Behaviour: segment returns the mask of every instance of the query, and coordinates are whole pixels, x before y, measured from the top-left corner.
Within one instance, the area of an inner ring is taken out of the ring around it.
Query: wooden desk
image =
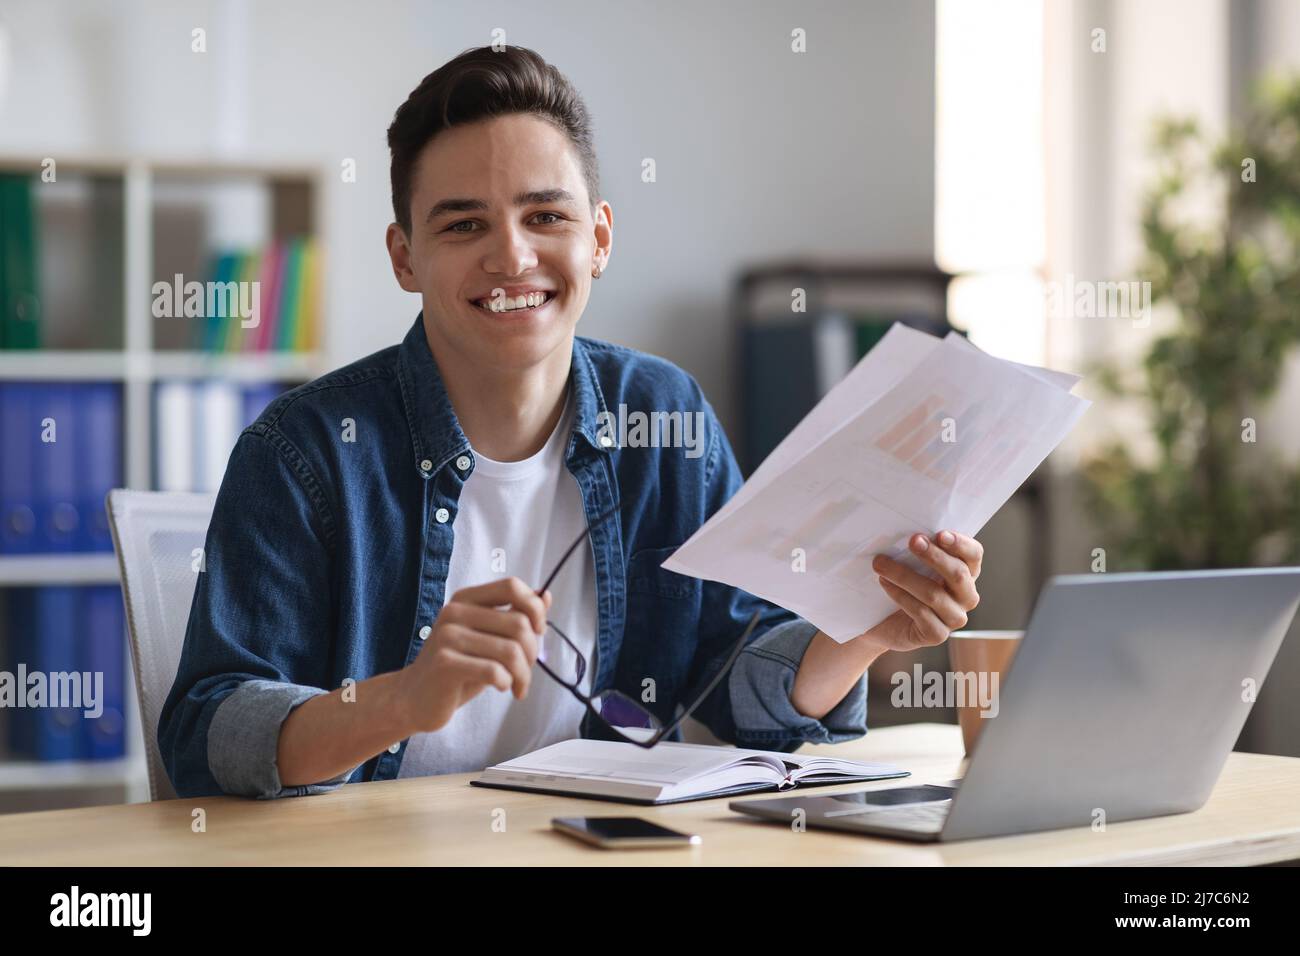
[[[1233,753],[1208,804],[1196,813],[1113,824],[1102,834],[1087,828],[947,844],[919,844],[818,830],[797,833],[786,827],[741,817],[726,808],[728,798],[660,807],[638,807],[598,801],[469,787],[470,774],[354,784],[323,795],[267,801],[220,797],[0,816],[0,863],[15,865],[211,865],[240,864],[349,865],[516,865],[523,864],[682,865],[833,865],[1260,864],[1300,858],[1300,758]],[[896,763],[914,772],[908,779],[817,788],[813,792],[952,780],[963,771],[959,730],[951,725],[915,724],[875,730],[849,744],[805,748],[845,757]],[[613,852],[586,847],[549,829],[552,816],[634,814],[702,835],[703,845],[687,849]],[[207,833],[191,832],[192,810],[205,809]],[[494,811],[505,810],[505,832],[493,832]]]

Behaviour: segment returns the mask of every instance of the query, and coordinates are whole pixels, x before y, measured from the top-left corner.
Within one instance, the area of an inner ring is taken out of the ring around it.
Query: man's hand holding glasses
[[[546,615],[552,599],[548,591],[542,597],[516,576],[458,590],[444,606],[430,628],[417,659],[401,672],[405,679],[404,701],[411,723],[418,731],[429,732],[445,727],[457,709],[488,687],[510,692],[520,701],[528,692],[538,658],[541,637],[546,629]]]
[[[534,590],[514,577],[456,591],[431,625],[418,658],[403,672],[411,725],[425,732],[445,727],[456,710],[487,687],[512,691],[520,701],[526,696],[535,667],[567,690],[620,739],[648,748],[671,735],[728,674],[759,621],[759,612],[755,612],[717,671],[672,720],[666,723],[639,702],[623,693],[609,688],[592,695],[582,688],[590,667],[581,649],[546,616],[553,600],[549,587],[572,554],[586,541],[591,530],[621,510],[617,504],[588,522],[588,528],[569,546],[541,587]]]

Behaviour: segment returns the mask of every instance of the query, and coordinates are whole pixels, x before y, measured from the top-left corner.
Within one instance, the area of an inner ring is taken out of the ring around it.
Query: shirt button
[[[602,446],[607,448],[612,446],[614,440],[608,435],[599,435],[599,441]]]
[[[438,508],[435,514],[436,520],[440,523],[446,523],[450,517],[450,512],[445,508]]]
[[[420,469],[424,472],[430,472],[433,467],[432,461],[428,459],[425,459],[420,462]]]
[[[465,471],[469,469],[471,464],[471,460],[469,456],[461,455],[456,460],[455,464],[458,470]]]
[[[431,626],[425,625],[419,630],[419,637],[422,641],[427,640],[431,633]]]
[[[391,745],[388,749],[389,754],[396,754],[400,749],[400,742],[396,742]]]

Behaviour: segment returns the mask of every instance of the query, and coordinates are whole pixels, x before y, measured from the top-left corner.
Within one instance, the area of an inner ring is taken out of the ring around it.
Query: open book
[[[662,742],[649,750],[626,742],[569,739],[486,769],[473,785],[566,794],[644,804],[660,804],[717,797],[753,791],[789,790],[795,786],[852,782],[907,776],[908,772],[890,764],[870,764],[834,758],[671,742]]]

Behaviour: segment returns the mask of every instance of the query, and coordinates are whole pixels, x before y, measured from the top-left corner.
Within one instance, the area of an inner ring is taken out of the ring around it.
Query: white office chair
[[[157,738],[159,716],[177,672],[190,609],[198,577],[195,568],[200,559],[216,495],[132,491],[117,488],[109,492],[106,504],[123,587],[133,667],[146,754],[151,801],[177,797],[162,763]]]

